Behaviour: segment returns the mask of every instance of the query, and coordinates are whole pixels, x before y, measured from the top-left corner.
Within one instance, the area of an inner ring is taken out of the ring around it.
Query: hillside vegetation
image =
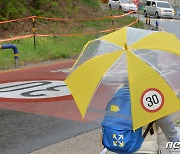
[[[16,40],[8,42],[0,42],[0,44],[6,44],[8,43],[16,45],[19,51],[19,65],[21,66],[29,64],[41,62],[56,59],[73,58],[77,58],[83,47],[89,40],[95,39],[108,33],[100,33],[100,32],[108,29],[119,28],[127,25],[131,23],[136,20],[136,19],[129,16],[125,16],[121,18],[117,18],[113,20],[109,18],[101,20],[76,20],[79,19],[89,19],[108,16],[114,15],[118,15],[124,13],[119,11],[106,9],[107,8],[102,9],[102,4],[97,0],[13,0],[9,1],[5,0],[0,0],[0,21],[27,17],[32,16],[39,16],[55,18],[63,18],[69,20],[57,20],[35,19],[35,24],[36,34],[49,35],[48,37],[36,37],[35,41],[36,47],[34,43],[34,38],[30,37],[26,39]],[[27,20],[20,20],[15,22],[0,24],[0,40],[31,34],[33,34],[32,27],[33,29],[32,19]],[[0,53],[0,69],[6,69],[14,67],[13,51],[9,49]],[[135,24],[134,23],[133,27],[145,28],[143,22],[139,22]],[[65,36],[62,34],[74,34],[70,36]]]
[[[32,16],[36,15],[39,16],[58,17],[72,17],[70,18],[75,17],[91,16],[98,15],[98,10],[100,7],[99,2],[96,0],[1,0],[0,3],[0,20],[4,20],[13,19],[19,18],[27,16]]]

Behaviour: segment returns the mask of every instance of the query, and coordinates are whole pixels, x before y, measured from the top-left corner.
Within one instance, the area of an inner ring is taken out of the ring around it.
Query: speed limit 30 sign
[[[143,109],[149,112],[156,112],[158,111],[163,107],[164,103],[164,98],[163,93],[159,90],[155,88],[150,88],[146,90],[142,93],[141,98],[141,104],[143,108]]]

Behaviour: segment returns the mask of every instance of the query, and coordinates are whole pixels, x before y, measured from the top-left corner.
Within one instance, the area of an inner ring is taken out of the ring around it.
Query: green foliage
[[[1,0],[0,3],[0,20],[4,20],[20,18],[21,17],[32,15],[46,15],[47,12],[52,12],[52,14],[59,11],[58,8],[58,2],[55,0]]]
[[[0,20],[4,20],[20,18],[26,16],[38,15],[51,16],[51,17],[55,15],[56,16],[61,16],[61,17],[66,15],[73,16],[73,15],[78,13],[79,9],[79,5],[83,4],[95,9],[100,8],[99,2],[96,0],[0,0]]]
[[[34,50],[33,38],[30,38],[17,41],[7,42],[8,43],[16,45],[19,51],[19,60],[20,66],[21,66],[32,63],[36,63],[49,60],[64,58],[77,57],[85,44],[90,40],[91,40],[97,37],[96,35],[85,35],[87,36],[71,37],[37,37],[36,40],[36,50]],[[3,57],[0,62],[0,69],[4,69],[15,66],[14,65],[13,50],[11,49],[7,49],[9,50],[0,50],[0,57]]]
[[[100,8],[100,4],[96,1],[98,0],[81,0],[81,2],[88,5],[93,8],[97,8],[95,9]]]
[[[1,0],[0,3],[0,20],[4,20],[17,18],[21,17],[27,12],[27,8],[25,7],[23,2],[25,1],[21,0],[18,1],[14,0],[9,1],[5,0]],[[16,8],[21,8],[19,9]]]
[[[68,14],[71,14],[73,7],[73,2],[71,0],[67,0],[66,3],[67,3],[66,6],[65,10],[66,10]]]

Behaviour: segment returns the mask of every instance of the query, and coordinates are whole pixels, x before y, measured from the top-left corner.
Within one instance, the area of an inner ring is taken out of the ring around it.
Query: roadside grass
[[[78,36],[69,37],[71,36],[65,37],[58,36],[48,37],[36,37],[36,51],[34,48],[33,37],[31,38],[19,40],[3,43],[4,44],[12,44],[16,45],[19,51],[19,65],[22,66],[29,64],[41,62],[49,60],[58,59],[73,58],[77,58],[83,47],[89,40],[92,40],[103,35],[105,35],[105,33],[97,33],[100,31],[113,28],[122,27],[128,24],[129,24],[135,20],[136,19],[131,17],[127,16],[122,18],[113,20],[114,26],[112,23],[112,19],[108,19],[95,21],[84,21],[76,27],[73,27],[70,32],[71,33],[76,33],[93,32],[97,34],[95,34]],[[0,55],[0,69],[6,69],[14,67],[13,51],[10,49],[6,49],[8,50],[1,50]],[[141,22],[139,22],[135,24],[134,23],[133,27],[144,28],[144,24]],[[119,11],[113,12],[111,10],[110,14],[115,13],[112,15],[119,14]]]
[[[34,48],[33,38],[31,38],[20,40],[9,42],[6,43],[9,44],[14,44],[18,48],[19,54],[19,62],[20,66],[23,66],[29,64],[41,62],[49,60],[58,59],[72,58],[76,58],[79,53],[82,49],[85,44],[90,40],[94,39],[97,36],[91,35],[84,35],[86,36],[66,37],[36,37],[36,51]],[[13,67],[14,67],[14,55],[13,50],[9,49],[5,49],[7,50],[1,50],[0,55],[0,68],[3,69],[7,69]]]
[[[88,5],[93,8],[100,8],[100,3],[97,3],[97,0],[81,0],[83,4],[84,3]]]

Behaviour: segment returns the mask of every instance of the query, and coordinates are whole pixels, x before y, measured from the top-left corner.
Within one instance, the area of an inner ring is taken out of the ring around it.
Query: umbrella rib
[[[159,76],[163,76],[161,77],[165,79],[165,80],[171,88],[171,90],[172,88],[174,92],[175,90],[171,84],[165,76],[155,67],[154,66],[155,70],[157,70],[157,72],[161,75]]]
[[[101,82],[104,78],[110,69],[115,65],[112,65],[105,73],[100,80],[97,86],[96,85],[96,89],[94,91],[93,95],[91,96],[90,103],[92,100],[94,95],[97,90],[97,89],[99,86]],[[118,59],[123,55],[123,51],[121,55],[116,61],[118,61]],[[113,63],[115,64],[117,62]]]
[[[178,56],[180,55],[180,54],[177,54],[177,51],[169,49],[165,48],[167,49],[163,48],[157,48],[159,47],[155,48],[145,47],[140,48],[142,47],[136,48],[138,47],[134,48],[128,47],[132,50],[148,50],[161,51],[168,53],[169,53],[169,52],[174,54]]]
[[[110,47],[116,50],[122,50],[123,48],[119,46],[118,47],[122,48],[120,49],[116,49],[108,44],[111,44],[115,46],[118,46],[116,44],[110,43],[112,42],[107,43],[107,41],[103,40],[101,41],[105,42],[105,44],[106,44]]]
[[[108,42],[104,40],[99,40],[101,41],[105,44],[112,49],[114,50],[111,52],[115,52],[123,49],[123,48],[112,43]],[[95,57],[98,51],[98,48],[97,48],[92,57]],[[115,46],[119,47],[119,49],[117,49],[114,47],[112,47]],[[109,45],[111,44],[112,45],[114,45],[112,46]],[[110,53],[109,51],[108,53]],[[105,54],[107,54],[106,52]]]
[[[114,63],[105,74],[104,76],[102,77],[104,78],[105,75],[106,76],[107,73],[110,73],[114,70],[112,70],[109,72],[109,71],[115,64],[123,55],[125,51],[123,51],[121,55],[116,61],[115,63],[114,61]],[[117,67],[118,67],[118,66],[117,65]]]
[[[175,90],[166,77],[154,66],[153,65],[143,58],[137,55],[132,52],[131,53],[138,58],[143,60],[144,61],[155,70],[156,70],[157,73],[161,76],[163,76],[161,77],[165,79],[165,80],[171,88],[171,90],[172,88],[174,92]]]
[[[138,56],[136,56],[140,58],[153,68],[155,71],[156,69],[156,71],[161,77],[165,79],[165,80],[171,88],[171,90],[172,88],[174,92],[175,90],[166,77],[154,66],[144,59]]]
[[[88,45],[92,42],[94,41],[87,41],[89,42],[85,44],[79,56],[74,64],[70,69],[71,72],[79,61],[83,54]]]

